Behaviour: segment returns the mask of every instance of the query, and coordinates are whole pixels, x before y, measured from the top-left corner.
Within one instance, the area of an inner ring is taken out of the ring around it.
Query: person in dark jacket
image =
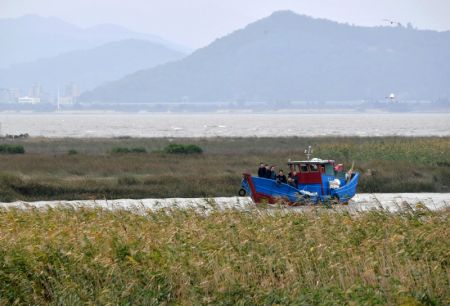
[[[265,178],[270,178],[271,172],[270,173],[270,168],[268,164],[266,164],[266,174]]]
[[[275,166],[270,166],[269,170],[270,171],[266,172],[266,178],[274,180],[276,179],[276,175]]]
[[[278,175],[276,176],[276,180],[277,182],[286,184],[287,183],[287,179],[282,169],[280,169]]]
[[[266,169],[264,163],[261,162],[259,167],[258,170],[258,177],[264,177],[262,178],[266,177]]]

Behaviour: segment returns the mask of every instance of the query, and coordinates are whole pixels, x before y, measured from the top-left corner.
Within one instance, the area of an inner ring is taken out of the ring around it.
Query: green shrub
[[[126,147],[115,147],[113,148],[112,148],[111,152],[114,153],[130,153],[130,149]]]
[[[121,185],[125,185],[129,186],[131,185],[135,185],[139,184],[139,180],[136,178],[132,176],[123,176],[118,178],[118,184]]]
[[[164,148],[164,152],[168,153],[169,154],[200,154],[203,152],[202,148],[196,145],[192,144],[186,144],[188,145],[180,144],[170,144]]]
[[[68,152],[68,155],[74,155],[78,154],[78,151],[74,149],[70,149]]]
[[[113,148],[112,149],[112,153],[124,154],[125,153],[145,153],[148,151],[143,147],[136,147],[132,148],[124,147],[115,147]]]
[[[22,145],[8,144],[1,144],[0,147],[0,154],[24,154],[25,152],[25,150],[23,146]]]
[[[148,151],[143,147],[134,147],[136,148],[132,148],[129,150],[133,153],[145,153]]]

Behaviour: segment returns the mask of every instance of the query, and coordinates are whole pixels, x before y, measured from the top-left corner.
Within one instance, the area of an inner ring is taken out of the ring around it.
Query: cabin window
[[[300,168],[301,172],[305,173],[308,172],[308,168],[306,164],[300,164]]]
[[[325,167],[325,174],[330,176],[334,176],[334,169],[332,164],[326,164]]]
[[[317,164],[310,164],[310,171],[313,172],[317,172],[319,171],[318,166]]]

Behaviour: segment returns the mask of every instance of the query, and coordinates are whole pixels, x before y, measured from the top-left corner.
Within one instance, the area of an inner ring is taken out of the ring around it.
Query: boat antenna
[[[308,146],[308,149],[305,149],[304,153],[306,154],[307,158],[307,160],[310,160],[311,154],[312,156],[313,151],[311,146]]]

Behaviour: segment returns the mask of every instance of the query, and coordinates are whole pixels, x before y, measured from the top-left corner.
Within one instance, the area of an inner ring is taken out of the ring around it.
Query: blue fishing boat
[[[349,171],[344,171],[342,164],[336,164],[334,160],[324,160],[316,158],[310,159],[311,153],[310,147],[304,152],[308,155],[306,160],[293,161],[289,160],[287,164],[290,170],[290,176],[289,183],[283,183],[277,180],[255,176],[244,172],[241,187],[239,193],[241,196],[246,195],[250,196],[255,203],[267,203],[271,204],[280,203],[284,203],[292,205],[299,205],[307,203],[316,203],[320,201],[326,203],[346,203],[355,195],[360,173],[353,170],[354,164]]]

